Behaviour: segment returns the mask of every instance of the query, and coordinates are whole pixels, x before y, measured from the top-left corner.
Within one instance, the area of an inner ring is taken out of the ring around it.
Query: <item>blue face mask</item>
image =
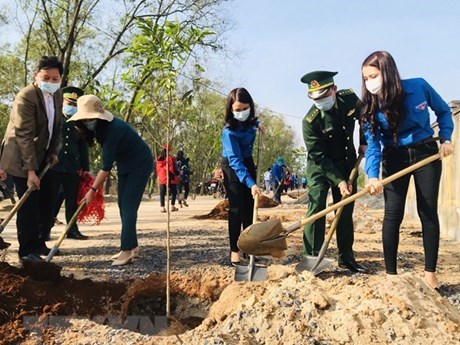
[[[39,88],[44,92],[48,93],[53,94],[60,88],[61,83],[52,83],[41,81],[39,84]]]
[[[77,112],[77,108],[78,107],[66,104],[63,106],[63,110],[64,114],[69,115],[67,116],[72,116]]]
[[[83,122],[83,124],[87,129],[91,131],[95,131],[97,123],[97,119],[93,119],[95,120],[87,121]]]

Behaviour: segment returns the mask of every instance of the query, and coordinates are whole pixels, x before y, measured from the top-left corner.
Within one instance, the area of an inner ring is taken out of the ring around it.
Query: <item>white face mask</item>
[[[315,100],[313,101],[316,107],[321,111],[327,111],[331,109],[334,105],[335,103],[335,99],[334,95],[333,95],[317,100]]]
[[[239,112],[233,112],[234,118],[239,121],[242,122],[246,121],[248,118],[250,114],[250,108],[247,109]]]
[[[51,93],[49,94],[54,94],[60,87],[61,83],[52,83],[41,81],[39,84],[39,88],[44,92]]]
[[[367,89],[371,94],[375,94],[379,93],[382,88],[383,80],[381,75],[377,77],[376,78],[367,80],[365,83]]]

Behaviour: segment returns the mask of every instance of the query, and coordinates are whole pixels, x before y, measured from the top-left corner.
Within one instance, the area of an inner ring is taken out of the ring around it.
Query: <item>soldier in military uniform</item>
[[[54,189],[54,199],[56,203],[57,212],[62,202],[58,195],[60,189],[62,188],[63,196],[65,203],[65,213],[67,224],[78,208],[77,201],[80,178],[79,172],[84,171],[89,171],[89,156],[87,143],[82,139],[78,138],[74,122],[66,122],[70,117],[76,113],[77,109],[77,99],[84,94],[84,91],[76,87],[69,86],[63,88],[63,115],[62,124],[61,147],[59,154],[59,163],[52,168],[51,172],[53,175]],[[82,240],[88,239],[88,236],[83,235],[79,230],[76,222],[67,234],[67,238]],[[49,236],[52,225],[48,229],[48,233],[40,234],[45,238]]]
[[[356,182],[352,185],[348,185],[347,181],[350,173],[357,159],[353,136],[356,121],[360,113],[360,101],[356,94],[350,89],[338,90],[333,78],[338,72],[320,71],[315,71],[302,76],[301,82],[308,84],[308,96],[314,103],[303,120],[303,131],[304,141],[308,152],[307,179],[309,183],[309,196],[310,204],[307,216],[313,215],[325,208],[328,191],[331,187],[334,203],[339,202],[343,196],[356,192]],[[356,262],[352,248],[354,239],[352,215],[354,204],[352,203],[344,207],[337,229],[338,259],[339,267],[348,269],[354,272],[365,272],[366,268]],[[324,241],[325,231],[325,218],[323,217],[312,224],[305,225],[303,238],[304,246],[304,254],[317,256]],[[361,144],[365,145],[365,141],[361,140]],[[360,150],[366,148],[360,146]]]

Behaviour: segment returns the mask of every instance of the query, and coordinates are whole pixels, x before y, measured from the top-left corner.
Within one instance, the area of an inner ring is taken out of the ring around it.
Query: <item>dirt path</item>
[[[262,259],[269,267],[269,281],[261,283],[233,283],[234,268],[227,265],[229,257],[226,221],[217,219],[193,219],[194,216],[208,214],[222,199],[198,196],[189,206],[171,214],[172,267],[171,292],[171,320],[164,320],[165,310],[166,214],[160,213],[158,200],[144,200],[139,213],[139,240],[141,255],[133,264],[118,268],[111,268],[110,256],[118,251],[120,226],[117,206],[113,200],[107,203],[107,218],[99,226],[81,225],[80,230],[91,238],[87,241],[65,240],[61,246],[62,254],[53,258],[53,262],[62,267],[62,279],[39,282],[13,266],[18,266],[14,219],[1,236],[13,245],[4,252],[0,269],[0,345],[20,340],[26,344],[158,344],[247,344],[281,344],[390,343],[404,344],[433,343],[454,344],[459,342],[460,306],[460,243],[447,240],[441,240],[439,267],[440,294],[427,288],[423,281],[423,252],[418,222],[406,220],[401,232],[399,266],[400,275],[391,282],[384,275],[381,248],[381,202],[367,198],[356,206],[355,250],[357,259],[373,271],[368,275],[353,275],[334,266],[315,278],[307,272],[299,276],[293,271],[301,252],[301,232],[294,233],[289,239],[288,255],[282,260]],[[303,216],[306,205],[293,205],[293,199],[285,197],[283,206],[259,209],[260,220],[280,217],[287,225]],[[31,327],[32,320],[50,324],[45,330]],[[326,257],[336,257],[336,245],[333,239]],[[52,230],[52,240],[56,239],[64,228],[62,224]],[[161,337],[155,332],[162,327],[162,334],[179,334]]]

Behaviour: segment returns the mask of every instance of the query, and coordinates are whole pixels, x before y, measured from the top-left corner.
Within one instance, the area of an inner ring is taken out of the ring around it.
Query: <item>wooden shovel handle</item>
[[[325,241],[328,245],[335,231],[341,216],[343,209],[343,207],[339,207],[341,208],[338,208],[333,221],[331,225],[331,227],[328,233],[327,234]],[[359,166],[363,158],[363,154],[359,154],[359,155],[355,164],[349,176],[348,185],[352,185],[356,178],[358,174],[359,168]],[[349,196],[342,196],[342,200],[344,200],[351,196],[347,195]]]
[[[3,232],[3,231],[9,222],[17,212],[19,209],[25,202],[33,191],[35,191],[36,187],[34,186],[30,186],[26,191],[19,200],[14,206],[9,213],[5,219],[1,222],[0,227],[0,233]],[[51,166],[51,162],[48,162],[41,172],[38,177],[41,180],[43,176],[44,176]]]
[[[324,217],[329,213],[348,204],[369,193],[371,187],[366,187],[359,192],[317,213],[316,214],[297,222],[286,229],[284,235],[288,235],[289,233],[294,231],[305,225],[315,221],[320,218]],[[397,179],[426,165],[441,158],[440,154],[438,153],[408,167],[386,178],[381,181],[382,185],[385,185],[390,183]]]
[[[53,247],[45,260],[46,262],[50,262],[57,250],[69,231],[75,223],[77,220],[78,216],[86,205],[86,201],[84,199],[80,204],[76,211],[59,237],[56,241]]]
[[[251,223],[255,224],[257,222],[258,216],[258,212],[259,198],[259,194],[257,194],[254,200],[253,217],[253,222]]]

